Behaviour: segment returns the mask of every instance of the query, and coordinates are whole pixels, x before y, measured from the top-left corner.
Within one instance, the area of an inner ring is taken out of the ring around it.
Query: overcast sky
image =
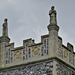
[[[41,38],[41,34],[42,35],[48,34],[48,31],[47,27],[49,23],[49,18],[50,20],[48,13],[49,15],[49,10],[50,10],[52,5],[56,6],[55,7],[56,12],[57,10],[57,22],[60,28],[59,32],[59,36],[61,36],[63,40],[63,44],[65,44],[66,46],[67,42],[73,43],[72,44],[74,45],[75,48],[75,0],[0,0],[0,35],[2,35],[2,25],[5,18],[9,19],[8,20],[8,25],[9,37],[11,38],[11,42],[15,42],[15,46],[19,46],[23,44],[23,40],[30,38],[36,39],[35,40],[35,42],[40,42]]]

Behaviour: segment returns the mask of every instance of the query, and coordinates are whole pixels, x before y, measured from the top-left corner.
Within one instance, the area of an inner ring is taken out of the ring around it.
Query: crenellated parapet
[[[32,38],[25,40],[23,40],[23,46],[18,47],[14,48],[14,43],[10,43],[10,44],[6,46],[6,67],[17,65],[26,63],[38,61],[52,58],[51,55],[53,55],[49,53],[49,49],[50,51],[49,46],[49,40],[48,42],[49,38],[49,34],[41,36],[41,42],[39,43],[35,43],[32,39]],[[73,50],[73,53],[71,49],[70,51],[67,46],[63,45],[62,40],[62,38],[58,36],[58,47],[57,54],[56,58],[57,58],[69,65],[71,65],[73,68],[75,64],[75,54]],[[55,58],[54,56],[53,58]]]

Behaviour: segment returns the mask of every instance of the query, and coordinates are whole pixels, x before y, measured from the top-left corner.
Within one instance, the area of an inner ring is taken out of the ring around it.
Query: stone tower
[[[48,29],[49,33],[45,35],[41,36],[41,42],[39,43],[35,43],[35,41],[31,38],[24,40],[23,41],[23,46],[18,47],[14,48],[14,43],[10,43],[9,44],[10,40],[8,36],[8,30],[7,23],[7,19],[4,20],[3,27],[3,33],[1,37],[0,38],[0,75],[75,75],[75,54],[74,50],[73,45],[68,42],[66,47],[64,44],[63,46],[62,39],[59,35],[58,37],[59,26],[57,24],[57,13],[55,9],[54,10],[54,6],[52,6],[50,11],[49,12],[50,20],[50,24],[48,25]]]
[[[10,40],[10,38],[8,36],[8,32],[7,19],[4,19],[4,22],[2,26],[3,26],[3,30],[2,35],[0,38],[0,67],[4,67],[6,63],[6,51],[5,46],[9,44]]]

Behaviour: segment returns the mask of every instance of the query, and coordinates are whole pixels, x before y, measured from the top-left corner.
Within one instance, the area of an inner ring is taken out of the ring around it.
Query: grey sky
[[[67,42],[69,42],[73,44],[75,47],[75,27],[74,29],[75,25],[75,0],[0,0],[0,36],[2,33],[2,26],[4,18],[8,18],[9,37],[11,38],[11,42],[15,42],[15,46],[19,46],[22,45],[23,41],[24,40],[28,38],[32,38],[35,39],[35,42],[40,42],[41,38],[41,34],[42,35],[48,34],[48,30],[47,27],[49,23],[49,11],[52,5],[56,6],[55,7],[56,12],[57,10],[57,22],[60,27],[59,34],[62,38],[63,39],[63,43],[66,45]]]

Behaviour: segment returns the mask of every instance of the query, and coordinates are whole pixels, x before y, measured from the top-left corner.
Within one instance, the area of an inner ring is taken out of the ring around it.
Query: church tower
[[[9,44],[10,40],[10,38],[8,36],[8,28],[7,19],[4,19],[4,22],[2,26],[3,26],[3,30],[2,35],[0,38],[0,67],[4,67],[6,62],[6,51],[5,46]]]
[[[58,35],[59,27],[57,24],[57,13],[55,9],[54,10],[54,6],[52,6],[50,12],[49,10],[50,21],[50,25],[49,23],[48,28],[49,34],[48,34],[41,36],[41,42],[37,43],[36,44],[32,38],[31,38],[24,40],[23,41],[23,46],[17,47],[15,49],[14,44],[15,43],[9,43],[10,41],[10,37],[9,39],[8,34],[7,19],[4,20],[3,27],[3,32],[1,37],[0,38],[0,75],[75,75],[75,54],[74,50],[73,45],[71,45],[68,41],[67,46],[63,45],[62,40],[62,38]]]

